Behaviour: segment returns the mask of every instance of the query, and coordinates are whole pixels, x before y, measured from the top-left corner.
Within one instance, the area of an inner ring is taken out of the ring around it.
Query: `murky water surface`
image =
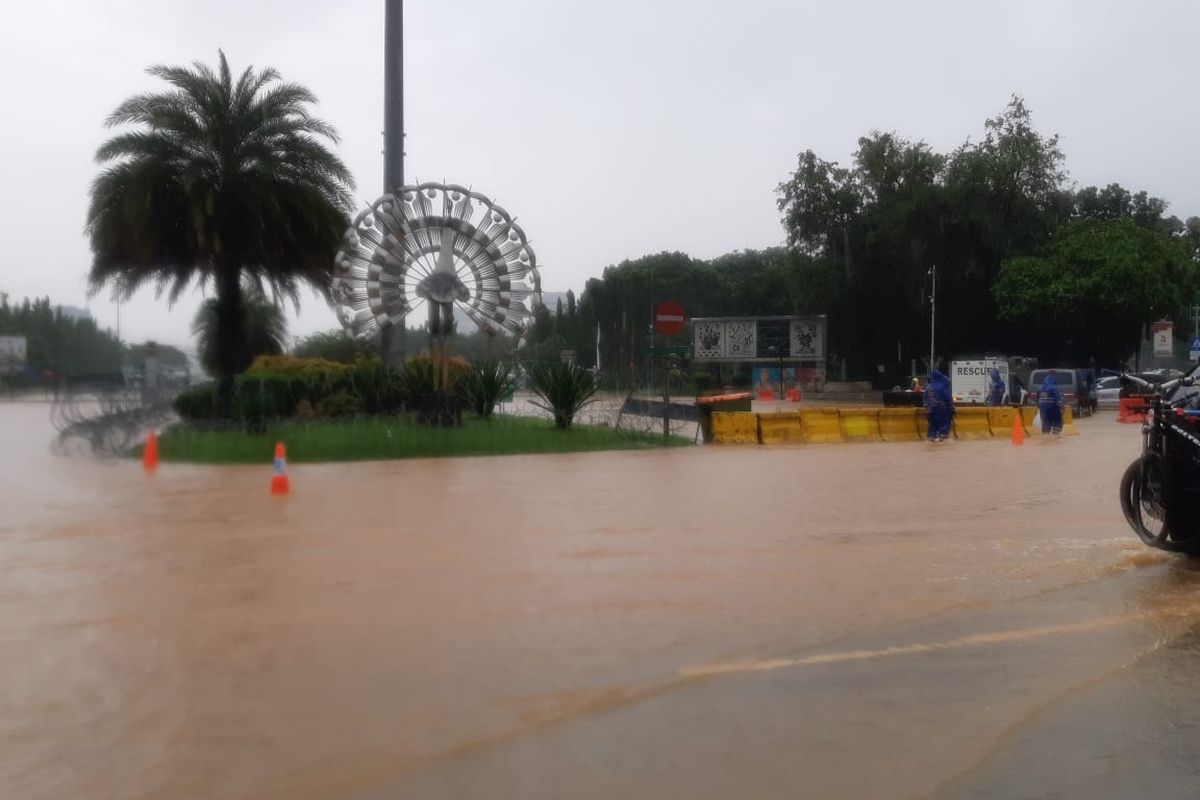
[[[134,464],[52,456],[47,406],[6,402],[0,411],[0,785],[11,798],[306,798],[917,797],[962,792],[1052,709],[1181,642],[1200,619],[1200,570],[1140,547],[1119,516],[1115,484],[1138,447],[1136,430],[1105,417],[1082,422],[1080,438],[1014,447],[1005,442],[733,448],[292,467],[293,496],[269,497],[270,453],[260,468],[165,467],[149,478]]]

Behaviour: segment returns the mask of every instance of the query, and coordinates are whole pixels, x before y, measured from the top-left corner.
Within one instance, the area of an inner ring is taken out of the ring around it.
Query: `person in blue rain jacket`
[[[993,367],[991,370],[991,379],[989,393],[986,401],[986,405],[991,406],[998,406],[1002,405],[1005,393],[1005,385],[998,368]]]
[[[928,437],[930,441],[941,441],[949,438],[954,411],[953,399],[948,378],[938,370],[933,370],[924,394],[924,406],[926,411],[928,424]]]
[[[1061,434],[1063,427],[1063,397],[1056,384],[1053,374],[1049,372],[1040,388],[1038,396],[1038,407],[1043,433]]]

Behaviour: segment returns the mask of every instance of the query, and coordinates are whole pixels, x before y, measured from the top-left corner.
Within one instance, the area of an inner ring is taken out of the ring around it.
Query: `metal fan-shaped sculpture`
[[[363,339],[377,334],[382,326],[403,325],[405,317],[425,303],[429,307],[430,335],[443,338],[453,330],[453,309],[460,309],[482,329],[491,333],[504,331],[523,336],[532,316],[532,304],[540,301],[540,281],[535,255],[522,229],[507,212],[485,196],[458,185],[422,183],[382,197],[355,218],[336,257],[332,293],[339,319],[349,334]]]

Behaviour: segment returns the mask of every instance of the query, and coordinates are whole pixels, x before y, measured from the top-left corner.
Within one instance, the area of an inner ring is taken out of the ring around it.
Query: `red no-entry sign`
[[[655,329],[660,335],[669,336],[677,335],[683,331],[686,319],[685,312],[681,305],[671,300],[658,305],[655,311]]]

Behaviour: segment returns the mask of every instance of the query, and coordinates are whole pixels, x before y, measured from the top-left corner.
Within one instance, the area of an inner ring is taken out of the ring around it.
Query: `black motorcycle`
[[[1120,484],[1120,501],[1126,520],[1145,544],[1167,551],[1200,554],[1200,412],[1196,393],[1180,392],[1179,389],[1193,386],[1197,381],[1192,375],[1156,385],[1131,375],[1122,375],[1122,381],[1152,395],[1149,401],[1149,412],[1143,424],[1142,455],[1126,469]]]

